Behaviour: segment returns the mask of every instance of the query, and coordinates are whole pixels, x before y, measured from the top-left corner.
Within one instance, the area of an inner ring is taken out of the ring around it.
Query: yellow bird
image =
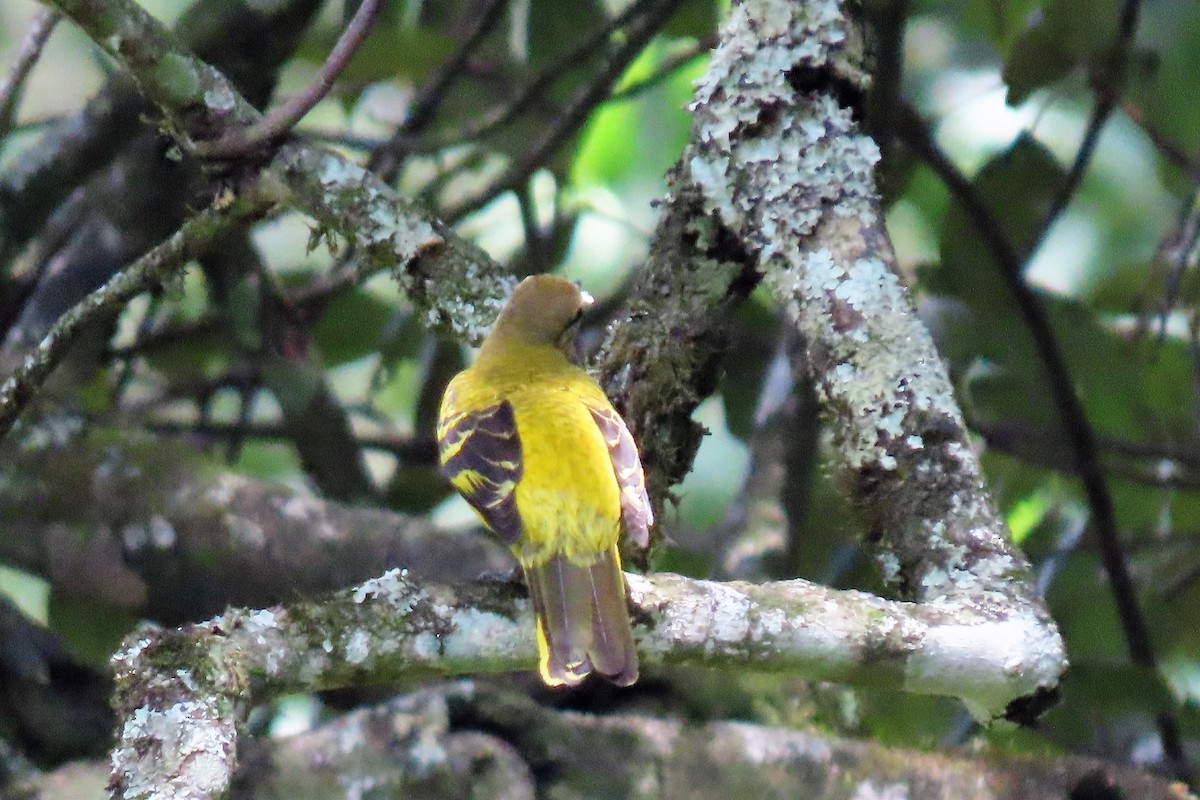
[[[492,529],[511,547],[524,571],[536,617],[540,674],[548,686],[577,685],[593,670],[620,686],[631,685],[638,678],[638,661],[632,637],[617,542],[622,527],[642,547],[648,546],[648,528],[654,522],[637,448],[625,424],[596,382],[568,359],[576,326],[591,299],[570,281],[539,274],[522,280],[504,307],[472,366],[451,380],[442,402],[437,432],[443,472]]]

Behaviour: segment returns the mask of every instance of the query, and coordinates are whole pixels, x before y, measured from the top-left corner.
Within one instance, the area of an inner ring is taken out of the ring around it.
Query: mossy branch
[[[432,327],[474,344],[483,338],[513,283],[504,268],[472,244],[451,232],[366,170],[329,150],[291,143],[272,152],[259,153],[264,163],[258,180],[275,191],[280,200],[315,219],[321,226],[316,239],[336,235],[357,246],[358,260],[354,268],[361,276],[391,270]],[[255,125],[262,117],[221,72],[192,54],[176,37],[131,0],[45,0],[80,27],[97,44],[122,65],[164,116],[164,126],[185,152],[193,152],[193,143],[215,139],[230,131]]]
[[[1045,643],[1061,652],[1061,640],[1032,584],[1027,561],[1012,544],[988,494],[947,373],[898,273],[873,180],[879,149],[858,127],[855,110],[866,88],[863,35],[848,2],[783,3],[776,0],[748,0],[733,8],[706,76],[698,84],[689,172],[711,216],[745,247],[807,345],[807,361],[835,438],[836,458],[864,513],[885,577],[909,597],[926,602],[971,598],[980,603],[1026,608],[1043,620]]]
[[[397,569],[324,600],[255,610],[232,610],[207,622],[170,631],[146,629],[135,634],[115,659],[119,714],[126,721],[112,759],[118,797],[147,797],[154,787],[187,786],[198,797],[218,797],[227,790],[236,759],[237,714],[250,700],[292,691],[346,687],[418,674],[457,675],[530,669],[537,659],[529,600],[511,583],[426,584]],[[629,574],[635,634],[643,663],[704,666],[784,672],[815,679],[886,685],[920,693],[959,696],[983,715],[1002,716],[1010,703],[1056,682],[1061,659],[1047,644],[1037,615],[1025,608],[1003,615],[966,604],[935,606],[889,601],[863,593],[839,591],[800,580],[760,585],[696,581],[667,573],[646,577]]]

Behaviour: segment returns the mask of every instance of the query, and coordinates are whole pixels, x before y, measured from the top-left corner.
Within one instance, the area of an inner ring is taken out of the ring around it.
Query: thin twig
[[[1131,660],[1161,677],[1147,624],[1139,604],[1127,561],[1119,540],[1114,506],[1099,457],[1095,436],[1078,397],[1050,321],[1037,296],[1024,280],[1024,261],[973,186],[933,140],[925,123],[909,105],[897,108],[897,132],[906,145],[936,173],[962,207],[995,260],[1034,343],[1075,462],[1091,512],[1093,526]],[[1163,749],[1176,774],[1188,781],[1190,774],[1177,723],[1169,712],[1163,711],[1158,720]]]
[[[611,93],[605,101],[606,104],[628,101],[657,86],[674,76],[677,72],[711,51],[717,44],[716,36],[701,40],[681,51],[667,57],[655,72],[645,78]]]
[[[1174,166],[1193,178],[1200,177],[1200,163],[1185,151],[1183,147],[1171,139],[1162,131],[1147,120],[1142,109],[1126,99],[1119,99],[1119,105],[1121,109],[1147,136],[1163,157]]]
[[[108,314],[115,313],[138,294],[159,285],[182,268],[184,264],[225,229],[230,222],[251,217],[265,207],[265,201],[258,198],[245,198],[215,205],[188,220],[176,233],[137,260],[133,265],[119,272],[61,316],[41,342],[24,359],[23,363],[0,387],[0,439],[9,432],[21,412],[68,350],[80,333],[91,323]]]
[[[290,441],[293,434],[282,423],[244,422],[225,423],[211,420],[199,420],[192,422],[167,419],[153,419],[142,424],[153,433],[227,440],[241,438]],[[391,453],[402,463],[409,466],[421,465],[434,466],[437,460],[436,442],[421,438],[384,433],[355,435],[357,447]]]
[[[1177,304],[1187,269],[1196,263],[1197,249],[1200,244],[1200,179],[1193,183],[1192,188],[1180,209],[1176,224],[1161,240],[1154,260],[1166,267],[1166,278],[1163,288],[1159,312],[1160,322],[1159,340],[1165,339],[1167,318]]]
[[[1140,0],[1124,0],[1118,23],[1117,39],[1112,52],[1111,73],[1118,80],[1110,82],[1111,90],[1098,92],[1097,99],[1081,142],[1071,166],[1031,242],[1026,261],[1037,251],[1048,233],[1076,193],[1084,175],[1090,165],[1101,134],[1118,101],[1129,58],[1129,53],[1134,41],[1140,8]]]
[[[649,0],[636,0],[606,25],[593,31],[573,48],[518,90],[507,105],[490,114],[484,116],[477,124],[455,134],[453,143],[479,140],[494,133],[519,117],[553,85],[567,73],[575,70],[592,60],[598,50],[618,31],[630,24],[642,14]]]
[[[49,37],[61,16],[58,12],[51,9],[41,9],[33,19],[20,46],[16,57],[0,84],[0,142],[11,132],[14,115],[26,80],[38,60]]]
[[[599,73],[567,106],[518,162],[512,165],[490,188],[444,211],[443,218],[449,225],[482,208],[503,192],[517,190],[540,167],[548,160],[569,137],[575,134],[594,109],[605,99],[630,63],[641,53],[645,45],[672,13],[681,0],[644,0],[633,5],[643,7],[643,14],[627,29],[625,40],[613,50]]]
[[[353,17],[332,49],[315,78],[305,89],[248,127],[228,133],[217,140],[196,142],[192,152],[203,158],[233,158],[244,154],[287,133],[329,92],[338,75],[342,72],[370,29],[382,0],[363,0]]]
[[[1117,479],[1161,489],[1176,489],[1200,493],[1200,468],[1197,464],[1200,454],[1195,450],[1169,443],[1141,442],[1116,437],[1097,435],[1097,447],[1109,458],[1108,470]],[[1074,473],[1076,465],[1056,430],[1015,422],[996,422],[968,419],[968,427],[986,442],[988,449],[1007,454],[1025,463],[1046,469]]]
[[[306,140],[327,144],[331,144],[350,149],[365,151],[372,151],[382,146],[386,140],[381,137],[354,133],[348,130],[336,130],[304,126],[294,129],[294,133]]]
[[[612,36],[641,15],[648,0],[632,3],[604,26],[593,31],[574,47],[513,93],[512,99],[502,106],[482,115],[479,120],[461,127],[447,134],[420,141],[420,126],[405,124],[410,128],[406,133],[398,131],[389,146],[409,154],[417,152],[432,153],[468,142],[476,142],[486,139],[516,120],[566,74],[582,67],[594,58],[597,52]],[[639,83],[625,92],[615,93],[602,102],[626,98],[648,87]],[[426,113],[415,107],[411,118],[421,121]],[[463,54],[470,43],[469,37],[463,44]],[[460,53],[452,55],[449,63],[456,61]],[[645,83],[650,84],[655,78],[665,76],[651,76]],[[430,85],[435,86],[440,82],[436,76]],[[391,177],[385,171],[376,173],[384,177]],[[428,93],[423,89],[420,96],[424,96]],[[419,97],[415,105],[421,106]],[[427,127],[428,120],[421,123]],[[438,96],[429,91],[431,97]],[[351,146],[357,143],[351,139]]]
[[[471,28],[457,49],[441,66],[431,79],[422,87],[404,121],[387,141],[372,153],[367,168],[389,184],[395,179],[406,157],[411,153],[416,137],[429,126],[445,98],[452,83],[463,74],[465,64],[493,28],[507,4],[507,0],[488,0],[483,9],[471,9],[476,16]]]

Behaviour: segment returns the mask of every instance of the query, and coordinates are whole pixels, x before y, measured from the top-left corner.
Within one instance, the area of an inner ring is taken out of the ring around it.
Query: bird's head
[[[516,288],[499,315],[492,336],[534,344],[561,346],[568,331],[581,319],[585,309],[593,302],[591,297],[572,282],[553,275],[534,275],[524,279]]]

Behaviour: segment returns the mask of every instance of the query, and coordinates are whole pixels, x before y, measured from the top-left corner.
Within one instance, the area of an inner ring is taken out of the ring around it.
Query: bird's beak
[[[585,290],[580,289],[580,293],[581,301],[585,307],[591,306],[595,303],[595,299],[590,293]]]

